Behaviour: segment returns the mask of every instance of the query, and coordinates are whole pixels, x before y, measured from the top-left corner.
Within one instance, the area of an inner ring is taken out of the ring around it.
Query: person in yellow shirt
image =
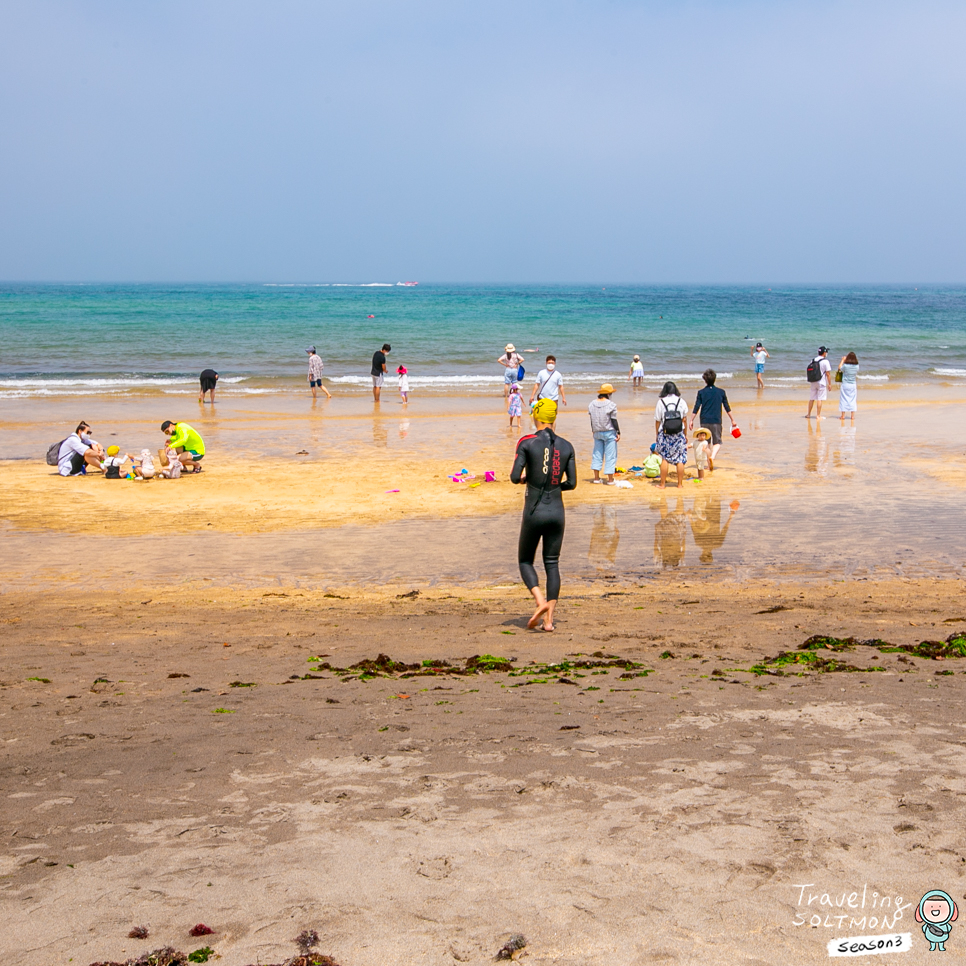
[[[205,454],[205,447],[203,439],[197,431],[187,423],[165,420],[161,426],[162,432],[168,437],[167,448],[173,449],[178,453],[178,457],[184,468],[196,473],[202,470],[200,463]],[[166,459],[162,459],[162,465],[166,465]]]

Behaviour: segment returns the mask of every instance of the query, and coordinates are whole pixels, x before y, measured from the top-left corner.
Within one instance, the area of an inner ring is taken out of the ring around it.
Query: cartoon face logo
[[[958,908],[952,897],[942,890],[931,890],[924,895],[920,901],[916,914],[916,921],[921,923],[924,936],[930,945],[930,951],[945,951],[945,943],[949,938],[952,928],[952,924],[958,917]]]

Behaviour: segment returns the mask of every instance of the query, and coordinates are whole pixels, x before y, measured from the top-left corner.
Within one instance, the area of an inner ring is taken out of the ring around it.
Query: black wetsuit
[[[516,483],[526,482],[527,488],[518,547],[518,557],[521,576],[528,589],[532,590],[539,582],[533,565],[538,543],[543,539],[542,552],[547,580],[546,599],[555,600],[559,597],[560,581],[558,564],[565,526],[565,517],[562,491],[576,488],[576,470],[574,449],[571,444],[548,429],[543,429],[535,434],[522,437],[518,443],[516,459],[511,472],[511,482]]]

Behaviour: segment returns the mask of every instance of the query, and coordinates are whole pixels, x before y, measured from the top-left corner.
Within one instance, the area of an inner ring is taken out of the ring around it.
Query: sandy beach
[[[0,960],[30,966],[122,960],[167,944],[186,952],[209,944],[227,966],[285,961],[301,929],[318,929],[322,951],[341,964],[488,963],[513,933],[527,937],[522,961],[537,963],[817,963],[836,937],[912,931],[911,963],[925,960],[914,903],[930,887],[963,896],[964,658],[919,642],[945,640],[963,629],[963,518],[966,433],[955,417],[964,400],[949,390],[879,387],[861,392],[858,428],[840,428],[832,400],[822,425],[805,422],[803,393],[732,394],[743,438],[726,441],[714,478],[661,492],[634,477],[632,490],[590,486],[587,397],[574,397],[557,430],[577,445],[579,488],[570,495],[557,633],[526,632],[529,601],[515,569],[521,490],[506,482],[514,447],[497,399],[415,398],[406,411],[353,398],[313,406],[305,398],[226,399],[201,411],[191,400],[115,399],[0,401],[0,521],[6,553],[0,581],[4,779]],[[206,472],[177,481],[61,480],[36,457],[66,423],[91,420],[97,438],[133,453],[161,437],[156,424],[175,409],[206,435]],[[653,393],[621,392],[621,466],[639,463],[653,437]],[[843,922],[834,900],[855,892],[867,903]],[[945,459],[920,431],[924,419],[942,425]],[[447,477],[461,468],[498,478],[475,488]],[[799,647],[816,635],[857,640],[838,649]],[[216,931],[199,941],[186,932],[201,921]],[[148,940],[126,938],[136,925],[148,926]]]

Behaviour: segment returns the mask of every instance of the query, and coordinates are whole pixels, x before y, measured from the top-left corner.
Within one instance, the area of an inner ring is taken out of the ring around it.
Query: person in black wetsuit
[[[565,517],[562,491],[576,488],[576,470],[574,449],[570,443],[552,432],[558,406],[552,399],[540,399],[532,411],[536,427],[536,433],[522,437],[518,443],[516,457],[511,473],[511,480],[514,484],[527,483],[527,488],[518,547],[518,557],[521,576],[538,606],[528,623],[529,628],[535,628],[542,618],[544,631],[554,631],[553,616],[559,594],[560,580],[558,563],[565,529]],[[537,545],[543,539],[542,552],[547,581],[546,597],[541,593],[534,565]]]

